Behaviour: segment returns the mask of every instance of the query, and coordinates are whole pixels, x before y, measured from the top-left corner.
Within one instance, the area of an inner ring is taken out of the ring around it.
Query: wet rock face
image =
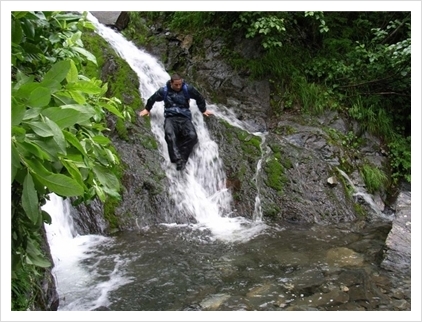
[[[408,192],[401,192],[398,197],[396,203],[396,212],[392,228],[386,240],[386,247],[385,258],[381,265],[385,269],[398,272],[404,274],[411,274],[411,194],[409,190]]]

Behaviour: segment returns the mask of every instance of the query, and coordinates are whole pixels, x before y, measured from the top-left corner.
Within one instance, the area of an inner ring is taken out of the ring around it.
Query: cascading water
[[[390,215],[388,215],[384,214],[380,208],[375,202],[372,196],[363,189],[361,188],[356,187],[356,186],[345,172],[338,168],[336,168],[339,173],[345,178],[353,190],[354,191],[353,196],[356,197],[361,197],[370,207],[374,212],[377,217],[389,220],[391,220],[394,218]]]
[[[211,138],[204,122],[204,117],[197,107],[195,101],[191,99],[191,107],[193,123],[197,131],[199,141],[186,165],[186,170],[181,173],[177,171],[169,159],[163,128],[164,120],[164,106],[162,102],[156,102],[151,112],[151,127],[160,147],[160,152],[165,160],[163,167],[170,183],[169,194],[172,198],[177,209],[179,216],[187,221],[192,217],[196,223],[191,226],[210,230],[214,238],[232,241],[250,237],[266,227],[260,220],[251,222],[242,217],[231,217],[231,205],[232,197],[230,192],[226,187],[226,179],[223,165],[218,152],[218,146]],[[159,62],[127,40],[120,34],[98,22],[95,17],[89,15],[89,19],[93,22],[97,29],[98,34],[102,36],[131,67],[138,75],[140,82],[140,95],[146,101],[155,91],[166,83],[170,77]],[[213,111],[216,117],[222,117],[232,123],[233,118],[229,117],[227,113],[220,113],[218,106],[208,104],[207,108]],[[242,126],[236,122],[235,126]],[[256,214],[255,219],[260,217]]]
[[[52,224],[45,227],[50,248],[54,263],[53,273],[56,278],[57,289],[61,299],[60,306],[60,310],[89,310],[99,306],[105,306],[109,304],[107,294],[111,291],[130,282],[130,279],[124,276],[124,271],[120,270],[120,266],[124,264],[124,261],[120,260],[119,255],[114,255],[112,261],[115,263],[114,268],[107,272],[101,266],[101,262],[105,260],[105,256],[102,253],[102,248],[107,247],[113,243],[113,239],[109,237],[98,235],[79,235],[75,227],[70,213],[71,209],[70,201],[68,199],[64,200],[60,197],[54,194],[50,194],[50,199],[42,208],[52,216]],[[101,283],[97,283],[97,278],[103,279]],[[90,262],[95,255],[95,262]]]

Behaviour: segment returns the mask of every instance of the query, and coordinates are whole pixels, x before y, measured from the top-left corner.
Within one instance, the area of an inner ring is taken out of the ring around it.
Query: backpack
[[[189,104],[190,98],[188,91],[187,84],[185,83],[183,83],[182,88],[185,98],[188,102]],[[164,93],[163,100],[165,102],[168,92],[168,88],[166,84],[163,88]]]

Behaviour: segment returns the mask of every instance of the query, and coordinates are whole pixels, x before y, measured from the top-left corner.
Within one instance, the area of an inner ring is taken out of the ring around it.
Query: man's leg
[[[197,145],[198,139],[197,134],[193,124],[189,119],[185,119],[184,122],[183,126],[183,130],[181,134],[181,139],[179,145],[178,145],[181,156],[184,160],[186,163],[192,151],[196,143]]]
[[[181,156],[178,149],[177,144],[177,133],[175,133],[175,125],[177,128],[177,124],[173,124],[173,118],[166,118],[164,124],[165,139],[167,143],[168,151],[171,162],[174,163],[181,159]]]

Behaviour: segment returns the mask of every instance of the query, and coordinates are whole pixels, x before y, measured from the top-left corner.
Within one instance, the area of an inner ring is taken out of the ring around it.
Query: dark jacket
[[[170,85],[170,80],[166,84],[168,92],[164,104],[164,113],[165,117],[180,116],[189,117],[187,118],[191,119],[191,113],[189,107],[189,100],[185,97],[185,93],[182,89],[178,92],[173,90]],[[189,98],[193,98],[196,102],[199,109],[202,113],[205,112],[206,108],[205,100],[203,97],[193,86],[186,83],[189,96]],[[151,110],[155,102],[163,101],[164,97],[164,89],[160,88],[148,99],[145,108],[149,111]]]

